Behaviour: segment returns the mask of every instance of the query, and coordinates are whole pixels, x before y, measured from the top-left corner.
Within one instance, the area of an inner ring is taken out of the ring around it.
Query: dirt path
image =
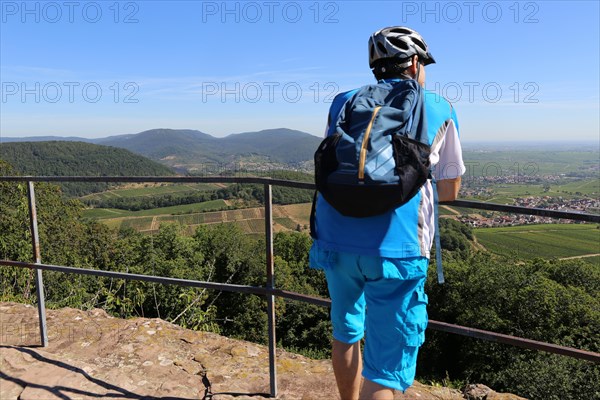
[[[449,206],[445,205],[441,205],[440,207],[445,209],[451,212],[456,215],[461,215],[461,213],[454,209]]]
[[[123,214],[119,211],[117,211],[109,209],[101,209],[106,212],[116,214],[118,215]]]
[[[286,210],[285,206],[281,206],[280,205],[279,210],[281,213],[282,217],[290,219],[293,222],[298,225],[302,226],[306,224],[306,222],[300,220],[293,216]]]
[[[487,251],[487,250],[482,244],[478,242],[477,238],[474,234],[473,236],[473,246],[477,249],[485,251]]]
[[[154,216],[152,220],[150,230],[158,230],[159,228],[158,217],[156,216]]]
[[[559,258],[559,260],[565,260],[582,258],[586,258],[600,256],[600,253],[596,253],[594,254],[586,254],[584,255],[567,257]]]

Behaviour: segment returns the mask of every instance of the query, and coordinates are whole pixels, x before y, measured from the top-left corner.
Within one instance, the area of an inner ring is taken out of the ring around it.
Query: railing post
[[[39,240],[37,218],[36,204],[34,186],[33,181],[28,181],[28,201],[30,216],[30,224],[32,240],[33,254],[34,263],[39,264],[41,263],[40,245]],[[44,289],[43,282],[42,270],[38,269],[35,269],[36,286],[41,342],[44,347],[48,346],[48,341],[46,317]]]
[[[275,288],[274,279],[273,239],[272,191],[272,188],[270,184],[264,184],[265,218],[266,248],[266,268],[267,277],[266,288],[271,290]],[[277,383],[276,360],[276,335],[275,304],[274,295],[271,293],[266,296],[267,300],[268,314],[269,353],[270,383],[270,393],[271,397],[277,397]]]

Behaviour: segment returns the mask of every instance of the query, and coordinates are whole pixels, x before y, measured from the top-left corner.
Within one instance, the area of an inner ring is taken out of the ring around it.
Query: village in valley
[[[584,176],[570,177],[563,174],[553,174],[532,176],[516,175],[488,176],[467,176],[463,181],[463,187],[460,194],[462,198],[532,208],[581,213],[600,213],[600,182],[597,178],[598,170],[595,168],[587,171]],[[475,228],[516,226],[520,225],[562,223],[569,224],[582,222],[571,220],[531,215],[511,214],[477,210],[465,210],[457,211],[455,207],[446,208],[452,213],[451,217]],[[579,187],[583,189],[573,189]]]

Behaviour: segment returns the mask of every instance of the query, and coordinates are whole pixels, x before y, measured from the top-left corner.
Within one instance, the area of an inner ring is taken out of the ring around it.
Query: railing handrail
[[[273,288],[231,284],[226,284],[149,275],[71,267],[39,263],[31,263],[0,260],[0,266],[6,266],[35,269],[75,274],[108,277],[115,279],[123,279],[147,282],[226,291],[230,292],[252,294],[265,296],[270,295],[308,303],[316,305],[329,307],[331,302],[329,299]],[[430,319],[427,324],[432,329],[495,342],[508,344],[518,347],[540,350],[589,361],[600,363],[600,354],[589,351],[532,340],[499,333],[442,322]]]
[[[0,181],[17,182],[106,182],[115,183],[119,182],[130,183],[143,183],[147,182],[160,183],[238,183],[271,185],[314,190],[316,186],[312,183],[262,177],[240,177],[218,176],[203,177],[195,176],[0,176]],[[499,204],[468,200],[457,200],[450,202],[443,202],[443,204],[466,208],[470,208],[510,213],[541,216],[553,218],[576,220],[587,222],[600,223],[600,214],[594,214],[538,208]]]
[[[330,306],[330,300],[274,288],[273,278],[273,248],[272,213],[271,185],[315,190],[315,186],[311,183],[259,177],[223,177],[219,176],[207,177],[183,176],[6,176],[0,176],[0,182],[27,182],[32,233],[33,257],[35,262],[31,263],[8,260],[0,260],[0,266],[27,268],[35,269],[38,299],[41,339],[43,346],[47,345],[47,337],[43,291],[42,270],[110,277],[120,279],[138,280],[163,284],[171,284],[260,295],[266,297],[268,305],[269,329],[269,361],[271,396],[276,397],[277,387],[275,361],[275,326],[274,297],[281,297],[322,306]],[[146,275],[60,266],[41,263],[37,233],[37,216],[33,182],[116,182],[141,183],[145,182],[170,183],[238,183],[263,184],[265,191],[265,223],[267,263],[267,281],[264,287],[206,282]],[[487,331],[431,320],[428,326],[433,329],[496,342],[563,355],[600,363],[600,354],[588,351]],[[460,207],[569,219],[600,223],[600,215],[495,204],[463,200],[444,203]]]

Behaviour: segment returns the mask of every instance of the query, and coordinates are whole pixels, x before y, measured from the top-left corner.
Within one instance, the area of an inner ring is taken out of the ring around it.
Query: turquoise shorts
[[[326,275],[330,296],[332,301],[331,314],[333,329],[333,336],[336,340],[349,344],[357,342],[366,334],[364,350],[363,377],[386,387],[403,391],[412,385],[415,374],[418,349],[423,344],[428,320],[426,311],[427,299],[424,289],[428,265],[428,259],[424,257],[398,259],[359,255],[321,249],[315,241],[310,252],[310,267],[318,269],[323,269]]]

